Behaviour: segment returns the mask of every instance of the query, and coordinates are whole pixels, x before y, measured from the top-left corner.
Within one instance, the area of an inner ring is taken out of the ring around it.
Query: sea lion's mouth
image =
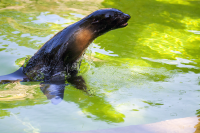
[[[121,23],[120,27],[125,27],[129,24],[127,22],[122,24]]]
[[[121,22],[120,20],[118,27],[120,28],[125,27],[129,24],[127,23],[130,18],[130,15],[126,14],[124,14],[121,18]]]

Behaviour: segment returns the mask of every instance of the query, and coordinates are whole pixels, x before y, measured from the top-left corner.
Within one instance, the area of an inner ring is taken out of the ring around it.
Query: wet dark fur
[[[59,80],[69,74],[72,75],[76,75],[77,71],[77,67],[78,67],[80,62],[79,60],[85,50],[92,41],[99,36],[111,30],[127,26],[126,22],[130,19],[130,16],[116,9],[102,9],[96,11],[77,22],[67,27],[55,35],[55,36],[45,43],[31,59],[27,61],[26,65],[23,66],[23,73],[27,76],[29,80],[35,80],[37,81],[42,80],[46,81]]]

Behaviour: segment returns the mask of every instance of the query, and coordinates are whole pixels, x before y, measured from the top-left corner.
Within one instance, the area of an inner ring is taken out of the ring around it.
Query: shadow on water
[[[34,86],[35,83],[30,82],[22,82],[20,83],[16,81],[14,83],[13,81],[14,78],[18,78],[20,82],[20,80],[24,79],[21,75],[20,79],[14,74],[18,73],[22,73],[21,72],[20,68],[18,71],[12,74],[5,76],[1,76],[1,78],[7,78],[7,80],[3,80],[3,83],[4,83],[13,82],[9,84],[0,84],[0,88],[4,88],[4,91],[1,90],[1,95],[0,95],[2,103],[1,102],[0,107],[4,105],[3,109],[7,109],[16,107],[21,106],[23,106],[23,100],[29,98],[31,98],[26,101],[30,107],[30,102],[32,98],[36,99],[37,97],[30,93],[36,93],[33,91],[39,89],[40,87],[41,92],[45,95],[47,99],[51,101],[52,104],[57,105],[63,100],[66,102],[73,102],[78,105],[81,110],[86,114],[88,118],[92,118],[95,116],[95,120],[99,120],[104,121],[110,123],[110,122],[119,123],[124,121],[124,115],[115,110],[115,109],[110,103],[105,100],[103,96],[94,95],[94,94],[91,90],[87,88],[86,84],[82,76],[73,75],[65,81],[66,80],[62,80],[51,82],[46,82],[36,83],[38,85]],[[1,110],[1,114],[0,117],[10,116],[10,113],[5,110]],[[39,93],[42,98],[35,100],[40,102],[39,103],[40,104],[44,104],[47,102],[41,95],[41,93]],[[3,103],[7,101],[11,101],[10,106],[5,107],[6,104]],[[21,93],[25,94],[20,97],[19,96],[15,96],[13,95],[23,94]],[[33,100],[34,105],[38,103]],[[18,104],[13,104],[13,103],[17,103]],[[10,76],[10,80],[9,79]]]

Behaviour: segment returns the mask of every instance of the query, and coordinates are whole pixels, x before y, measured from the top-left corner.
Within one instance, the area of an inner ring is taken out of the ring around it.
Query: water
[[[81,74],[84,78],[88,86],[92,91],[93,96],[90,96],[70,85],[65,87],[63,100],[55,106],[52,101],[47,99],[48,96],[44,95],[40,88],[40,82],[18,83],[20,82],[0,85],[0,126],[1,132],[52,132],[81,131],[119,127],[130,125],[136,125],[157,122],[165,120],[188,117],[199,115],[200,85],[200,31],[199,20],[200,4],[198,1],[181,0],[136,0],[132,1],[128,0],[99,0],[94,2],[90,0],[80,1],[49,1],[45,0],[35,1],[15,1],[11,0],[7,1],[1,0],[0,6],[0,75],[5,75],[17,70],[28,55],[32,55],[49,39],[60,30],[69,25],[79,20],[88,14],[100,8],[116,8],[121,10],[126,13],[131,15],[129,25],[125,28],[114,30],[96,39],[87,51],[85,58],[81,66]]]

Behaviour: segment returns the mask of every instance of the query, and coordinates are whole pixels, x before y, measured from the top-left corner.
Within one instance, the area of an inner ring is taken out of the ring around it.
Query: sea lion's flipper
[[[21,66],[18,70],[10,74],[6,75],[0,76],[0,84],[4,83],[8,83],[16,81],[21,81],[26,78],[28,77],[23,73],[23,69]]]

